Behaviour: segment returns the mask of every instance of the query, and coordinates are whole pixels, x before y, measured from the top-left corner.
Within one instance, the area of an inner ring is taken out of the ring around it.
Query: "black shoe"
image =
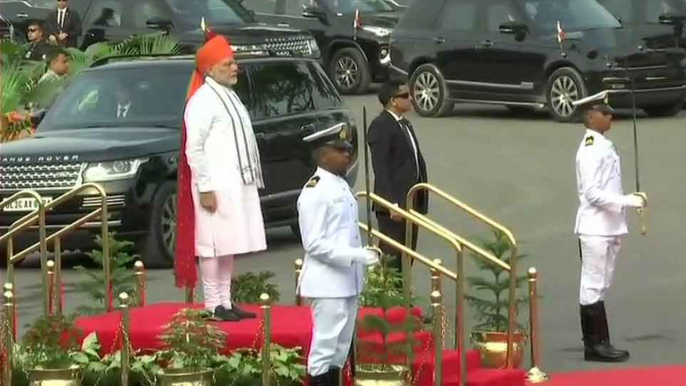
[[[611,345],[611,341],[605,308],[604,301],[599,301],[598,305],[600,317],[599,316],[598,326],[600,334],[601,342],[606,348],[609,352],[613,352],[617,356],[625,356],[629,359],[629,352],[626,350],[617,349]]]
[[[334,385],[330,383],[329,373],[326,373],[321,375],[315,376],[310,376],[310,380],[309,385],[312,386],[332,386]]]
[[[256,314],[251,312],[245,311],[241,309],[235,304],[232,303],[232,306],[231,311],[233,311],[239,318],[243,319],[247,319],[256,318]]]
[[[215,308],[214,314],[214,318],[219,321],[240,321],[241,319],[233,310],[229,310],[224,307],[220,305]]]
[[[337,367],[331,367],[328,373],[329,377],[329,381],[331,386],[339,386],[341,385],[340,380],[341,368]]]
[[[606,320],[603,316],[604,312],[600,303],[595,303],[590,305],[580,306],[580,312],[582,332],[584,344],[584,360],[588,361],[607,362],[623,362],[629,359],[629,355],[626,351],[614,349],[609,343],[609,339],[606,336],[605,328]]]

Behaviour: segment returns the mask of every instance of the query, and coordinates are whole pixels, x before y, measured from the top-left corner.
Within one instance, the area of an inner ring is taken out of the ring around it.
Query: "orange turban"
[[[177,218],[175,260],[175,266],[176,286],[180,288],[195,288],[197,281],[195,243],[195,229],[194,206],[191,188],[191,171],[186,158],[186,128],[184,122],[180,152],[180,160],[177,179]],[[234,58],[234,53],[227,39],[219,35],[214,35],[196,52],[196,68],[192,75],[187,94],[188,101],[203,84],[205,75],[209,69],[227,59]]]

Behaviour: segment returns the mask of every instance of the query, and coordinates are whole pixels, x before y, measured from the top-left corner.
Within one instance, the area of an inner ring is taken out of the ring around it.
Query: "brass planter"
[[[213,382],[213,370],[206,370],[193,372],[183,369],[178,370],[167,370],[163,373],[157,374],[159,381],[159,386],[212,386]]]
[[[399,365],[379,365],[365,364],[356,367],[355,386],[403,386],[407,385],[410,378],[410,371],[407,366]]]
[[[475,347],[480,353],[483,366],[489,368],[505,368],[507,365],[507,332],[474,331],[471,335],[471,340]],[[522,363],[526,342],[526,336],[524,332],[518,331],[514,333],[513,357],[513,364],[514,368],[519,368]]]
[[[33,369],[28,371],[29,375],[29,386],[81,386],[81,370],[77,365],[76,367],[61,369]]]

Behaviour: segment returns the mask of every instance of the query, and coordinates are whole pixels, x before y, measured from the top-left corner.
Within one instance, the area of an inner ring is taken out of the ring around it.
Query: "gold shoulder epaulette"
[[[587,136],[585,140],[585,146],[590,146],[594,144],[594,137],[592,136]]]
[[[311,178],[306,185],[307,188],[315,187],[319,181],[320,179],[320,177],[319,176],[315,176]]]

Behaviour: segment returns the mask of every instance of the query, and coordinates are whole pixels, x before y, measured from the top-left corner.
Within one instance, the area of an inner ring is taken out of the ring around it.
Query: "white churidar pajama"
[[[616,260],[621,247],[621,237],[593,236],[580,236],[582,259],[582,272],[580,286],[580,305],[589,305],[604,300],[605,294],[610,287],[612,283]]]
[[[231,307],[230,296],[230,286],[234,255],[266,250],[266,239],[258,189],[263,187],[259,153],[248,112],[235,92],[207,77],[204,83],[189,100],[184,117],[187,134],[186,155],[192,174],[192,192],[195,215],[195,244],[196,254],[200,259],[200,269],[206,308],[212,311],[220,304],[227,308]],[[211,213],[200,205],[200,193],[214,192],[217,204],[216,212]],[[252,163],[253,168],[245,167]]]

